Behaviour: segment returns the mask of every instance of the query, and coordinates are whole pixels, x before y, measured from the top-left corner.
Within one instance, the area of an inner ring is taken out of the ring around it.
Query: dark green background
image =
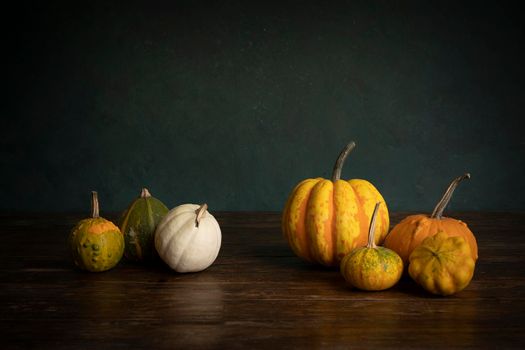
[[[4,94],[1,162],[2,178],[0,209],[17,210],[88,211],[90,190],[98,189],[103,210],[122,210],[144,185],[170,207],[186,202],[208,202],[212,210],[281,210],[290,190],[303,178],[329,175],[340,149],[352,138],[358,142],[343,171],[344,178],[365,178],[376,184],[392,210],[430,211],[452,178],[469,170],[473,178],[458,189],[450,210],[525,210],[523,115],[524,91],[523,17],[518,10],[496,1],[490,6],[439,3],[300,1],[260,5],[231,2],[174,1],[145,5],[135,2],[108,5],[103,2],[69,8],[54,2],[39,6],[23,5],[4,13],[10,20],[3,24],[9,50]]]

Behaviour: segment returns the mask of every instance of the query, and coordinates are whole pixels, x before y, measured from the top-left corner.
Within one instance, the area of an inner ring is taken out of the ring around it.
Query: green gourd
[[[80,221],[72,230],[69,239],[69,243],[74,262],[80,269],[95,272],[105,271],[114,267],[119,262],[122,257],[124,249],[124,239],[120,229],[110,221],[99,216],[99,205],[97,192],[92,191],[92,217]]]
[[[127,259],[134,261],[153,261],[157,256],[154,246],[154,235],[157,225],[169,210],[162,202],[151,195],[147,188],[143,188],[139,197],[133,201],[121,217],[119,227],[124,235],[125,243],[125,255]]]

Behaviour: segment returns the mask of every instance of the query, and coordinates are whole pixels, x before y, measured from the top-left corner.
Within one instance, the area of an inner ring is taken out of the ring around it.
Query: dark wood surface
[[[143,266],[122,261],[115,269],[102,273],[88,273],[76,270],[70,262],[66,244],[69,231],[81,215],[52,214],[0,215],[1,298],[0,321],[1,348],[79,348],[92,349],[169,348],[378,348],[525,348],[525,214],[491,213],[455,213],[456,217],[465,220],[477,236],[480,256],[473,281],[465,290],[451,297],[435,297],[425,292],[407,277],[390,290],[381,292],[362,292],[348,289],[338,271],[310,265],[294,257],[280,233],[280,215],[276,213],[215,213],[223,230],[223,245],[217,261],[205,272],[179,275],[161,265]],[[392,224],[397,223],[406,213],[392,214]]]

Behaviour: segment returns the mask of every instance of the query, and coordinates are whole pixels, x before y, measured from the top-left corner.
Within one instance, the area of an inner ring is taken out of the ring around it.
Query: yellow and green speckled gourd
[[[135,261],[152,261],[157,254],[154,245],[154,235],[157,225],[169,210],[162,202],[151,195],[147,188],[143,188],[140,197],[134,200],[123,214],[119,224],[120,229],[124,236],[125,242],[125,249],[124,254],[127,259]]]
[[[92,191],[92,217],[80,221],[73,229],[70,235],[69,240],[70,248],[72,252],[74,263],[81,269],[94,272],[99,272],[108,270],[117,265],[123,255],[124,247],[124,238],[119,228],[110,221],[99,216],[99,205],[97,192]]]
[[[355,249],[343,258],[340,267],[341,273],[349,286],[368,291],[376,291],[388,289],[397,283],[401,277],[403,272],[403,263],[401,258],[395,251],[382,247],[377,247],[374,241],[375,224],[378,208],[381,203],[376,203],[369,230],[369,238],[367,246]]]
[[[282,223],[282,231],[290,246],[296,255],[308,261],[317,263],[327,266],[339,266],[341,259],[353,249],[365,245],[367,241],[368,228],[376,202],[385,202],[379,191],[369,182],[361,179],[341,180],[341,172],[345,159],[355,146],[355,142],[350,142],[340,154],[334,167],[332,179],[314,178],[304,180],[297,185],[289,197],[283,212]],[[385,203],[380,209],[378,213],[375,243],[380,245],[389,231],[389,216],[388,209]]]

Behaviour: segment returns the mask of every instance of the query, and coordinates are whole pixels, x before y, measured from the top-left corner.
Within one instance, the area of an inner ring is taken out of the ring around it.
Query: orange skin
[[[478,246],[474,235],[465,223],[459,220],[447,217],[437,218],[432,218],[428,215],[422,214],[408,216],[395,226],[385,239],[384,246],[398,253],[402,259],[405,266],[408,265],[409,258],[414,249],[420,245],[425,238],[432,236],[441,231],[445,232],[448,236],[453,237],[457,236],[462,237],[466,240],[470,247],[471,255],[475,262],[478,257]]]
[[[440,232],[435,235],[424,240],[421,245],[416,248],[410,257],[410,264],[408,270],[411,277],[426,290],[432,293],[445,296],[456,293],[464,289],[470,282],[473,276],[475,267],[475,261],[471,256],[471,251],[469,246],[463,237],[449,237],[445,232]]]
[[[310,262],[316,262],[326,266],[338,266],[345,255],[355,248],[366,245],[368,237],[368,228],[376,202],[385,202],[378,190],[369,181],[358,179],[333,181],[321,178],[304,180],[297,185],[287,201],[283,214],[282,223],[282,229],[285,237],[296,255]],[[388,208],[385,204],[378,210],[375,242],[380,245],[388,232],[389,224]]]

